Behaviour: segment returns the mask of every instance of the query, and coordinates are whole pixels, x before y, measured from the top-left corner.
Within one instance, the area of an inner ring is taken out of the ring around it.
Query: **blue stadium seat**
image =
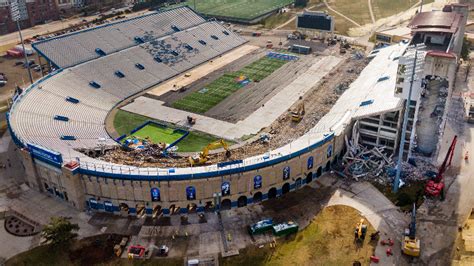
[[[101,86],[101,85],[94,81],[90,81],[89,84],[91,86],[97,89],[102,87]]]
[[[117,77],[122,78],[126,77],[125,76],[121,71],[117,70],[118,71],[114,71],[116,72],[114,73]]]
[[[63,135],[59,138],[62,140],[76,140],[76,137],[74,136],[67,135]]]
[[[66,96],[66,101],[76,104],[79,103],[79,100],[75,98],[68,96],[67,98]]]
[[[134,38],[134,39],[137,44],[141,44],[145,42],[142,37],[137,36],[135,37]]]
[[[141,70],[144,70],[145,68],[142,64],[138,63],[137,64],[136,62],[135,67]]]
[[[172,25],[171,28],[176,32],[178,32],[182,30],[178,27],[174,25]]]
[[[55,120],[67,122],[69,121],[69,118],[65,116],[55,115],[54,118]]]
[[[98,48],[96,48],[95,51],[98,55],[103,56],[107,55],[106,54],[102,49]]]

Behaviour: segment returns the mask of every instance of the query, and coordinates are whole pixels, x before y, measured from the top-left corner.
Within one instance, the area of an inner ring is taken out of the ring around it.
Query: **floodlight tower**
[[[28,72],[30,83],[31,84],[33,83],[33,79],[32,77],[30,65],[28,60],[27,53],[25,48],[20,25],[20,20],[23,19],[23,20],[27,18],[27,12],[23,12],[23,9],[20,13],[19,2],[18,0],[12,0],[10,3],[10,9],[12,20],[16,22],[19,34],[24,56],[25,62],[26,67]]]

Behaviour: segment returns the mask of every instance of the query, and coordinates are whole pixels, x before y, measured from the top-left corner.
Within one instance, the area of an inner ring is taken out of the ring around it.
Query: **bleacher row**
[[[186,6],[161,12],[157,12],[147,15],[118,22],[104,25],[99,27],[65,35],[40,42],[32,45],[39,50],[59,67],[63,68],[72,66],[101,56],[95,50],[99,49],[108,54],[122,50],[136,45],[139,43],[148,41],[165,36],[178,30],[182,30],[190,28],[205,22],[203,18],[199,16]]]
[[[86,160],[90,159],[72,149],[76,148],[90,148],[97,147],[98,143],[109,145],[116,145],[115,141],[109,137],[104,125],[108,112],[117,104],[126,98],[142,91],[222,54],[246,42],[242,37],[228,31],[217,22],[205,22],[186,30],[175,32],[159,39],[131,47],[64,70],[25,92],[21,99],[15,102],[10,113],[10,124],[12,129],[24,143],[32,143],[58,151],[65,157],[79,157]],[[160,62],[155,58],[164,53],[173,60],[168,62]],[[67,139],[73,136],[74,140],[64,140]],[[65,98],[74,99],[70,102]]]

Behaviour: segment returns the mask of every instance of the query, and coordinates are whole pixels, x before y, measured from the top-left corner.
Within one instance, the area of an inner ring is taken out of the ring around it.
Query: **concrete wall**
[[[215,193],[220,193],[223,182],[228,182],[230,186],[230,195],[221,196],[221,201],[227,199],[231,201],[232,207],[236,207],[240,197],[243,205],[252,203],[255,195],[261,195],[263,200],[268,199],[270,189],[276,189],[278,197],[282,194],[282,188],[287,182],[292,190],[298,188],[307,181],[312,182],[324,172],[329,163],[335,161],[344,147],[344,135],[350,131],[350,127],[346,127],[347,131],[321,146],[300,156],[280,163],[255,170],[236,174],[191,180],[179,181],[147,181],[125,180],[83,175],[65,168],[56,168],[35,160],[33,161],[27,152],[22,152],[22,156],[28,175],[30,186],[45,193],[63,200],[76,208],[83,210],[92,207],[98,211],[104,211],[105,202],[114,205],[107,210],[120,214],[119,204],[126,204],[129,208],[129,213],[121,213],[134,215],[136,211],[136,205],[144,205],[150,215],[154,206],[160,206],[165,214],[169,212],[170,206],[181,207],[180,212],[186,212],[188,205],[194,204],[202,211],[206,203],[215,201]],[[156,202],[151,201],[151,188],[159,188],[161,200]],[[194,200],[187,200],[186,189],[192,185],[196,191],[196,196]],[[254,187],[254,176],[262,176],[262,185],[259,189]],[[290,172],[288,178],[284,179],[284,168],[289,166]],[[313,167],[308,170],[308,158],[313,156]],[[331,144],[333,152],[330,157],[327,156],[328,148]],[[246,197],[246,201],[242,197]]]

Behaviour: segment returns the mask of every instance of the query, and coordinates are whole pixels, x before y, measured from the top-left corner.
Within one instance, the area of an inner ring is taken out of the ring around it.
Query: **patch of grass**
[[[263,27],[268,29],[272,29],[284,23],[290,19],[294,14],[288,12],[286,13],[275,14],[263,20],[261,23],[263,26]],[[294,24],[296,24],[296,21],[294,21]]]
[[[400,188],[397,193],[392,193],[392,188],[390,185],[386,186],[387,185],[382,185],[374,181],[373,185],[381,192],[391,201],[397,206],[399,206],[402,211],[408,211],[412,210],[413,203],[416,203],[416,206],[420,206],[424,202],[424,197],[423,199],[425,183],[423,182],[419,182],[407,184]]]
[[[414,5],[419,1],[417,0],[395,0],[397,1],[389,0],[372,0],[372,6],[374,14],[376,20],[382,18],[388,17],[399,13],[403,11],[405,11]],[[432,2],[435,0],[423,0],[424,4],[427,4]]]
[[[197,11],[207,16],[217,16],[234,18],[246,20],[250,20],[288,5],[292,4],[294,0],[223,0],[202,0],[196,1],[192,0],[188,0],[187,3],[190,7],[194,8],[194,3]]]
[[[46,266],[50,266],[59,265],[57,266],[66,265],[73,265],[69,258],[68,254],[68,250],[63,249],[55,248],[49,245],[40,246],[19,254],[6,261],[6,266],[12,265],[19,266],[36,265],[40,266],[44,265]]]
[[[257,82],[265,78],[282,66],[287,63],[287,61],[270,58],[266,56],[246,66],[238,71],[225,74],[198,91],[192,93],[172,103],[174,108],[197,113],[204,113],[238,90],[242,87],[235,79],[241,76],[244,76],[252,82]]]
[[[158,143],[162,142],[170,144],[177,140],[185,134],[183,134],[174,130],[174,129],[166,127],[166,128],[153,124],[149,124],[131,135],[136,136],[142,138],[147,138],[148,136],[153,143]]]
[[[369,223],[366,240],[361,244],[354,243],[354,227],[361,217],[359,212],[351,207],[343,206],[331,206],[324,209],[316,216],[308,227],[287,239],[281,239],[277,241],[276,249],[272,249],[267,246],[263,248],[249,247],[240,251],[240,256],[222,258],[222,265],[351,265],[356,259],[363,264],[368,264],[369,257],[374,253],[376,243],[370,243],[370,234],[376,231]]]
[[[120,136],[125,134],[129,135],[132,130],[148,121],[151,121],[159,123],[163,123],[163,122],[140,115],[121,110],[118,110],[114,118],[113,124],[117,132]],[[215,137],[201,132],[191,131],[190,134],[177,144],[180,152],[192,152],[199,151],[208,144],[218,139]],[[179,138],[181,133],[172,132],[174,129],[170,124],[168,129],[164,129],[153,125],[149,125],[132,134],[144,138],[148,136],[156,143],[165,141],[166,143],[170,143]],[[233,142],[227,141],[228,144],[233,144]]]

